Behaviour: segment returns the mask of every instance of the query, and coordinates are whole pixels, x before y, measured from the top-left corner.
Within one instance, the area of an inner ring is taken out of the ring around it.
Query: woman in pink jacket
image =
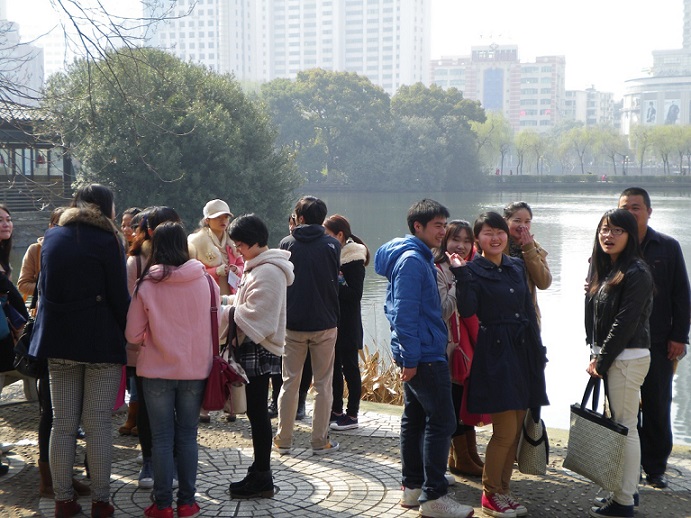
[[[212,341],[211,310],[212,304],[219,308],[220,300],[219,288],[215,282],[210,282],[203,265],[195,259],[190,259],[185,232],[179,223],[168,222],[158,226],[153,233],[151,260],[137,284],[128,313],[126,337],[129,342],[142,345],[137,364],[137,375],[143,377],[143,388],[150,420],[153,443],[152,456],[154,472],[154,503],[146,509],[145,516],[155,518],[170,518],[174,516],[172,505],[173,450],[175,446],[179,485],[177,497],[177,517],[184,518],[199,516],[200,509],[194,498],[198,458],[197,427],[205,385],[212,365]]]

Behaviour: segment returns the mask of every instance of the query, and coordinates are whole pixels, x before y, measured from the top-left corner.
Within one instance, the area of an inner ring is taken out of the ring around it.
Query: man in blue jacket
[[[639,238],[644,258],[649,266],[654,279],[653,308],[649,321],[651,340],[651,365],[641,389],[642,408],[638,429],[641,446],[641,463],[646,475],[647,483],[660,490],[669,486],[665,474],[669,456],[672,450],[673,438],[671,422],[672,385],[676,361],[685,355],[691,320],[691,310],[689,280],[680,244],[674,238],[658,232],[647,225],[652,211],[649,194],[643,188],[633,187],[623,191],[619,200],[619,207],[628,210],[637,219]]]
[[[404,409],[401,421],[400,449],[401,453],[403,495],[400,506],[408,508],[420,506],[421,515],[429,517],[467,517],[473,515],[473,508],[459,503],[447,496],[448,484],[445,474],[448,452],[457,421],[452,403],[450,374],[446,355],[447,331],[442,315],[440,296],[438,291],[432,249],[441,245],[449,212],[445,207],[433,200],[423,199],[409,208],[407,220],[411,234],[403,238],[396,238],[382,246],[375,255],[375,271],[389,280],[385,308],[385,312],[391,327],[391,346],[394,360],[399,367],[404,389]]]

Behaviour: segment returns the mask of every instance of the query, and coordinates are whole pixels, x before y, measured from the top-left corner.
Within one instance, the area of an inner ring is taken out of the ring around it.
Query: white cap
[[[208,202],[204,207],[203,212],[204,218],[212,219],[218,217],[222,215],[228,215],[233,218],[233,215],[230,211],[228,204],[222,200],[218,199],[215,199]]]

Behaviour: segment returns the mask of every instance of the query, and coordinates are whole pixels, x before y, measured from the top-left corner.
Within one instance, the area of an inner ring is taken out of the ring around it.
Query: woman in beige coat
[[[537,301],[536,289],[545,290],[551,286],[552,278],[546,259],[547,253],[534,238],[530,231],[533,214],[529,205],[524,200],[508,204],[504,209],[503,215],[509,227],[510,234],[505,254],[523,259],[525,268],[528,285],[531,294],[539,326],[541,323],[541,315]]]

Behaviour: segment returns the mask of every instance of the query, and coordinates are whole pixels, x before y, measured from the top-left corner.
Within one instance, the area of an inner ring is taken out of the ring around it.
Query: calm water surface
[[[542,412],[548,426],[565,429],[569,427],[569,405],[580,400],[588,378],[585,371],[590,353],[585,344],[583,305],[583,290],[587,266],[598,220],[605,211],[616,206],[619,190],[603,188],[603,192],[571,193],[550,191],[543,193],[435,193],[428,196],[446,205],[454,218],[472,220],[483,210],[498,210],[511,201],[524,200],[530,204],[534,213],[532,230],[536,239],[549,252],[548,261],[553,277],[552,287],[538,294],[542,316],[542,339],[548,349],[547,384],[551,405]],[[326,201],[330,214],[339,213],[349,218],[353,231],[367,243],[373,255],[379,246],[394,237],[407,233],[405,217],[408,207],[422,196],[409,193],[315,193]],[[657,230],[670,234],[679,240],[684,251],[687,267],[691,272],[691,234],[687,221],[691,200],[689,194],[650,190],[654,210],[649,224]],[[370,264],[367,274],[363,304],[363,321],[365,329],[365,342],[371,351],[377,349],[390,359],[388,324],[383,312],[386,286],[385,278],[378,276]],[[676,442],[691,444],[691,356],[680,362],[674,385],[673,428]]]

